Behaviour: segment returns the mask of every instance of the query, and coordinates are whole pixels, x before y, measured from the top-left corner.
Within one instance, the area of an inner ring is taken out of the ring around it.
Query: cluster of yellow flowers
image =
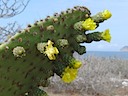
[[[55,54],[58,54],[59,52],[57,48],[52,46],[53,44],[54,43],[50,40],[49,39],[46,47],[45,45],[46,50],[45,48],[44,54],[46,54],[50,60],[55,60],[56,59]]]
[[[94,20],[90,18],[89,18],[85,20],[82,25],[85,30],[95,30],[97,26],[96,22],[94,22]],[[108,42],[110,42],[111,38],[111,36],[108,29],[104,31],[104,33],[103,31],[101,35],[102,39]],[[102,14],[102,18],[105,20],[109,19],[112,15],[108,10],[104,10],[101,14]]]
[[[62,79],[65,83],[69,83],[73,81],[77,76],[78,72],[78,67],[79,69],[82,63],[80,61],[73,59],[72,61],[71,59],[71,64],[68,64],[72,66],[71,67],[67,66],[62,74]]]
[[[95,30],[97,26],[96,23],[97,22],[93,22],[95,21],[90,18],[89,18],[85,20],[82,25],[85,30]],[[105,10],[100,14],[102,14],[102,18],[105,20],[109,19],[112,15],[110,12],[111,11]]]

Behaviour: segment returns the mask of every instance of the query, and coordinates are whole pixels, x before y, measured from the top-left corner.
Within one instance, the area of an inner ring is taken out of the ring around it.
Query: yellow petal
[[[110,18],[112,15],[110,11],[106,10],[105,9],[102,13],[102,15],[105,20]]]
[[[55,55],[47,54],[49,55],[47,55],[50,60],[55,60],[56,59]]]
[[[67,67],[66,69],[65,67],[65,70],[62,75],[62,80],[66,83],[70,83],[71,82],[76,78],[78,71],[79,70],[75,69]]]
[[[73,67],[77,69],[81,67],[82,63],[80,61],[76,61]]]
[[[89,18],[85,20],[82,25],[85,30],[95,30],[97,26],[95,22],[93,22],[95,21],[90,18]]]
[[[112,41],[111,40],[111,36],[108,28],[106,31],[105,29],[104,33],[103,31],[101,35],[102,39],[108,42]]]
[[[77,69],[81,67],[82,63],[81,61],[77,60],[74,58],[72,58],[69,65],[71,65],[73,68]]]
[[[58,49],[55,47],[54,46],[54,50],[55,52],[53,53],[58,54],[59,53]]]
[[[48,41],[47,46],[44,48],[46,48],[44,54],[46,54],[50,60],[55,60],[56,59],[55,54],[58,54],[59,52],[57,48],[52,46],[53,42],[49,40]]]
[[[52,45],[54,43],[50,40],[48,40],[48,45]]]
[[[69,73],[65,73],[62,78],[62,80],[66,83],[70,83],[71,82],[70,75]]]

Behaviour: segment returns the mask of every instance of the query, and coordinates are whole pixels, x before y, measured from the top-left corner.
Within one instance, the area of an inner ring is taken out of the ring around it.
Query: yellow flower
[[[85,30],[95,30],[97,26],[95,22],[93,22],[95,21],[90,18],[89,18],[85,20],[82,25]]]
[[[73,67],[77,69],[81,67],[82,63],[80,61],[76,61]]]
[[[50,40],[49,39],[47,44],[50,45],[48,46],[55,44]]]
[[[71,58],[71,62],[70,62],[72,67],[76,69],[80,68],[82,64],[82,62],[73,58],[72,60]]]
[[[76,77],[78,73],[78,70],[77,69],[69,68],[69,66],[65,68],[65,70],[62,75],[62,79],[65,83],[69,83],[73,81]]]
[[[108,28],[107,30],[106,30],[103,32],[101,34],[102,39],[108,42],[112,41],[111,40],[111,36]]]
[[[102,13],[102,15],[105,20],[110,18],[112,15],[110,11],[106,10],[105,9]]]
[[[59,52],[57,48],[52,46],[53,44],[53,42],[49,40],[48,41],[46,48],[45,46],[46,49],[44,53],[47,55],[50,60],[55,60],[56,59],[55,54],[58,54]]]

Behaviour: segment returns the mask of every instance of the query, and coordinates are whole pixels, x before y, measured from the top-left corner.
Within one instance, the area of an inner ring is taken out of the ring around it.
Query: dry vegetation
[[[70,84],[67,84],[63,83],[59,77],[55,75],[54,77],[50,78],[50,83],[49,87],[45,88],[44,89],[48,92],[50,96],[128,96],[128,60],[124,60],[117,58],[105,58],[101,57],[89,56],[83,59],[84,58],[78,55],[79,54],[74,54],[75,57],[83,62],[83,64],[79,71],[79,74],[76,80]]]

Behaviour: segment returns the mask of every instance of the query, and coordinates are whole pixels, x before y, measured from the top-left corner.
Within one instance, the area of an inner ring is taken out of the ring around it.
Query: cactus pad
[[[98,24],[102,22],[107,19],[106,18],[104,19],[101,13],[91,17],[90,15],[91,15],[90,11],[85,7],[81,6],[77,6],[72,9],[67,9],[66,11],[59,13],[61,14],[55,13],[54,16],[48,16],[46,19],[35,22],[33,25],[29,25],[26,29],[20,31],[12,37],[7,41],[0,45],[0,96],[46,96],[46,94],[43,95],[44,92],[38,89],[39,86],[46,86],[47,79],[52,76],[55,73],[61,77],[65,82],[70,83],[77,75],[78,69],[81,65],[80,61],[76,60],[73,56],[73,54],[76,50],[79,54],[83,54],[87,51],[86,50],[85,46],[81,46],[80,43],[90,43],[93,41],[107,40],[110,39],[110,35],[109,37],[107,33],[107,38],[105,38],[106,35],[101,32],[96,32],[87,34],[86,31],[94,29],[100,25]],[[107,15],[106,17],[111,17]]]

